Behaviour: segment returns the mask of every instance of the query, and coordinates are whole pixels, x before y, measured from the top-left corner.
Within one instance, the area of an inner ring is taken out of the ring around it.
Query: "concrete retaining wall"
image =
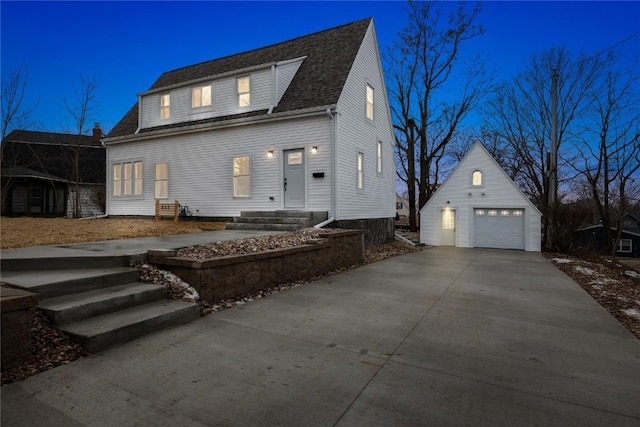
[[[148,261],[163,269],[171,271],[198,291],[203,300],[213,302],[228,298],[245,296],[267,288],[299,280],[307,280],[334,270],[354,266],[364,261],[364,235],[362,230],[340,230],[327,233],[312,243],[292,248],[271,250],[253,254],[226,256],[203,260],[175,256],[176,251],[148,251]]]

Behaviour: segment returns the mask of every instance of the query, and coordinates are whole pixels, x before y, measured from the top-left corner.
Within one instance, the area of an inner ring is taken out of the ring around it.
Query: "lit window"
[[[113,193],[112,191],[113,196],[121,196],[122,194],[122,177],[121,173],[122,169],[122,165],[120,164],[114,164],[113,167]]]
[[[138,196],[142,195],[143,189],[143,163],[139,161],[137,162],[129,162],[113,165],[113,196],[123,196],[127,197],[132,196]]]
[[[508,210],[501,210],[500,215],[503,216],[508,216],[510,215],[510,211]]]
[[[617,246],[617,252],[627,253],[631,253],[632,251],[632,240],[630,239],[620,239]]]
[[[443,211],[442,218],[442,229],[445,230],[453,230],[455,226],[455,222],[454,217],[455,219],[454,211],[452,210],[447,209]]]
[[[370,120],[374,120],[374,90],[372,86],[368,84],[367,83],[366,92],[366,118]]]
[[[238,107],[245,107],[250,106],[250,79],[251,78],[248,76],[237,78],[237,85]]]
[[[155,199],[163,199],[168,198],[168,163],[160,163],[155,165]]]
[[[169,119],[170,115],[170,94],[164,94],[160,96],[161,118],[162,120],[166,120]]]
[[[382,173],[382,142],[380,141],[378,141],[377,148],[377,173],[380,174]]]
[[[242,156],[233,158],[233,193],[234,197],[250,197],[250,156]]]
[[[486,215],[485,210],[476,210],[475,213],[476,215],[481,216]]]
[[[497,216],[497,210],[488,210],[488,216]]]
[[[521,216],[523,215],[523,211],[521,210],[514,210],[513,213],[514,216]]]
[[[211,91],[211,85],[207,85],[205,86],[201,86],[192,88],[192,108],[197,108],[205,106],[210,106],[212,102]]]
[[[363,162],[364,164],[363,157],[363,153],[358,151],[357,156],[357,187],[356,187],[359,191],[363,190]]]
[[[477,170],[473,172],[472,177],[472,185],[475,186],[482,186],[482,172],[478,170]]]

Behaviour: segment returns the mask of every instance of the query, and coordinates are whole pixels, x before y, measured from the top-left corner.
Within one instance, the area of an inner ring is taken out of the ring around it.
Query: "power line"
[[[640,30],[639,30],[616,43],[611,46],[604,49],[589,57],[582,60],[581,62],[589,61],[590,60],[594,58],[603,54],[604,53],[612,50],[624,43],[639,35],[640,35]]]

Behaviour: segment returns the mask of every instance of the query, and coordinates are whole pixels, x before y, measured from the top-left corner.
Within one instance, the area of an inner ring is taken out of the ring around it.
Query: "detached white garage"
[[[424,244],[438,246],[476,247],[525,250],[539,252],[541,248],[541,213],[520,190],[479,141],[471,149],[423,208],[420,212],[421,221],[420,240]]]

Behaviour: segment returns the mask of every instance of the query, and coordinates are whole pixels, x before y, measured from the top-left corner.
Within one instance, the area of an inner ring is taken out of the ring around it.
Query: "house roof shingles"
[[[106,149],[93,136],[48,132],[21,130],[14,130],[1,142],[4,144],[1,174],[3,178],[15,178],[24,177],[62,181],[71,181],[76,147],[80,138],[79,164],[80,182],[85,183],[105,183]]]
[[[265,47],[197,64],[163,73],[148,90],[154,90],[257,65],[301,57],[306,58],[273,113],[278,113],[336,104],[366,32],[371,22],[371,18],[361,20]],[[136,103],[114,127],[107,137],[116,137],[134,134],[138,125],[138,104]],[[267,114],[265,109],[261,114]]]

